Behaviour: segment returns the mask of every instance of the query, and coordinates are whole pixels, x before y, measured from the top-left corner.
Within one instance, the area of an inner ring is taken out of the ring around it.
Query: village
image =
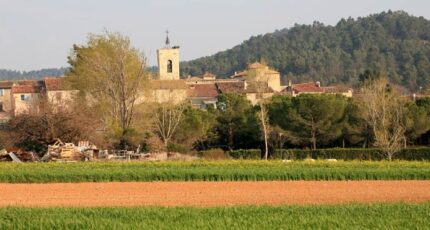
[[[151,96],[143,95],[139,101],[145,101],[149,100],[162,103],[173,98],[176,103],[187,101],[195,108],[205,109],[209,106],[216,107],[218,95],[225,93],[238,93],[244,95],[254,106],[259,99],[255,87],[250,87],[247,81],[248,72],[253,71],[258,72],[259,77],[265,80],[266,86],[263,93],[263,98],[269,98],[275,95],[288,95],[294,97],[301,94],[339,94],[349,97],[353,97],[353,89],[342,85],[326,86],[322,86],[320,82],[292,83],[290,79],[287,85],[281,85],[281,78],[280,73],[266,65],[258,62],[249,64],[247,69],[236,72],[231,76],[216,76],[210,73],[206,73],[201,76],[188,76],[181,78],[179,73],[180,63],[178,46],[171,47],[168,37],[165,46],[157,51],[158,57],[158,73],[154,76],[150,83],[151,87]],[[0,81],[0,121],[5,122],[13,116],[30,112],[38,109],[39,104],[46,101],[54,106],[63,106],[68,104],[79,90],[71,88],[66,82],[66,77],[53,77],[47,76],[40,80],[32,80]]]
[[[147,101],[158,103],[165,103],[172,102],[176,104],[185,102],[189,103],[192,107],[205,110],[209,107],[216,108],[218,103],[218,96],[227,93],[233,93],[243,95],[252,105],[256,105],[259,100],[269,98],[275,95],[287,95],[293,97],[303,94],[338,94],[347,97],[353,97],[353,89],[340,85],[330,86],[321,86],[321,82],[293,83],[289,81],[287,85],[282,85],[280,73],[266,65],[258,62],[250,63],[247,69],[236,72],[232,76],[220,78],[210,73],[206,73],[201,76],[188,76],[181,79],[179,71],[180,63],[178,46],[171,47],[169,39],[167,36],[165,46],[157,51],[158,69],[158,74],[154,75],[150,82],[150,95],[143,93],[137,101],[143,103]],[[70,86],[67,81],[67,77],[51,77],[47,76],[40,80],[30,80],[4,81],[0,82],[0,122],[5,123],[14,116],[25,114],[40,110],[40,106],[47,103],[54,108],[66,107],[75,100],[79,90]],[[8,151],[4,150],[0,159],[19,162],[26,161],[38,161],[61,160],[67,161],[82,160],[105,159],[167,159],[178,158],[178,154],[173,153],[153,154],[140,152],[139,147],[134,151],[123,150],[101,150],[87,141],[81,141],[77,143],[63,143],[59,138],[55,143],[49,144],[48,152],[40,157],[33,153],[14,148],[9,146]],[[248,76],[248,75],[257,73],[259,79],[264,79],[265,86],[261,92],[252,85],[247,82]]]

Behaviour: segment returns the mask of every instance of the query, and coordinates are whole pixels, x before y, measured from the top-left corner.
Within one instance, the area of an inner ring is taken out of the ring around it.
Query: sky
[[[311,24],[316,20],[328,25],[335,25],[341,18],[360,17],[389,10],[403,10],[413,15],[430,19],[430,1],[425,0],[260,0],[0,0],[0,69],[9,69],[25,71],[46,68],[68,67],[67,58],[73,44],[85,44],[88,33],[100,34],[106,31],[119,32],[130,37],[133,46],[142,50],[148,59],[151,66],[156,64],[156,49],[164,46],[165,31],[169,30],[171,44],[180,46],[181,61],[190,60],[225,50],[241,43],[249,37],[272,32],[278,29],[288,28],[296,24]]]

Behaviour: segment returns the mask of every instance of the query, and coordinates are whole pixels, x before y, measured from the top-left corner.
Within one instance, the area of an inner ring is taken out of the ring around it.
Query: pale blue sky
[[[310,24],[315,20],[332,25],[342,18],[363,16],[389,10],[403,10],[413,15],[430,18],[430,0],[361,0],[357,1],[341,0],[0,0],[0,68],[24,70],[67,66],[67,56],[74,43],[83,44],[88,33],[101,33],[104,29],[120,32],[130,37],[134,46],[144,51],[152,65],[156,62],[156,49],[163,46],[166,28],[170,31],[172,44],[181,46],[181,60],[188,60],[213,54],[239,44],[253,35],[263,34],[297,24]]]

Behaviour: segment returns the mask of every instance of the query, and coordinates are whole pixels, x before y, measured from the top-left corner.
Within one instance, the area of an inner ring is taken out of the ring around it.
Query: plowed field
[[[254,181],[252,182],[123,182],[101,183],[64,183],[42,184],[0,184],[0,206],[28,206],[37,207],[60,206],[87,207],[110,206],[197,206],[201,207],[216,206],[249,205],[313,204],[357,203],[386,202],[417,202],[430,201],[430,181],[288,181],[284,182],[276,181]]]

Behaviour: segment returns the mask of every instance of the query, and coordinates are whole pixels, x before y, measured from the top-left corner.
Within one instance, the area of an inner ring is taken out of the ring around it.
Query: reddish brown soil
[[[243,205],[260,205],[265,204],[270,205],[293,204],[324,204],[362,202],[419,202],[430,201],[430,181],[290,181],[286,182],[272,181],[264,182],[151,182],[77,183],[33,184],[0,184],[0,206],[38,206],[42,207],[53,206],[155,206],[220,206]]]

